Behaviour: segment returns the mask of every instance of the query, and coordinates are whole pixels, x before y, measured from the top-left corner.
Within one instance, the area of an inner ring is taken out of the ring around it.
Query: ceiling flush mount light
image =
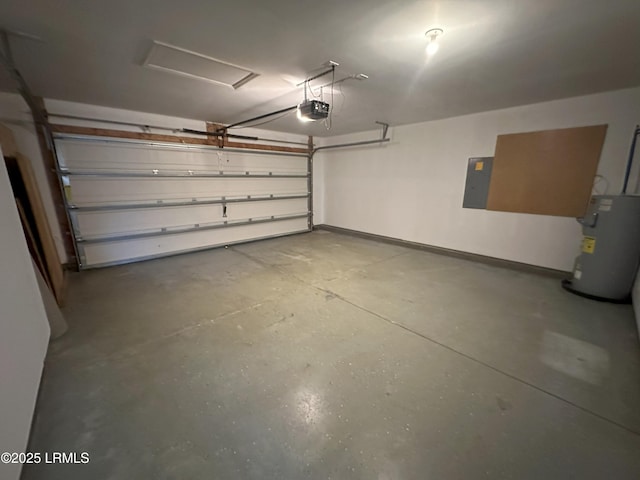
[[[439,28],[433,28],[428,30],[425,34],[428,40],[428,43],[426,49],[427,56],[432,56],[436,54],[439,49],[438,37],[443,34],[443,29]]]

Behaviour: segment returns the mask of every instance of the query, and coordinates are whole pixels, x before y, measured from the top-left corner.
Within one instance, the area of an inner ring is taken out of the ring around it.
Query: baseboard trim
[[[414,249],[467,260],[517,271],[542,275],[553,278],[564,279],[570,277],[570,272],[513,261],[456,250],[403,240],[395,238],[324,224],[314,225],[314,229],[323,230],[382,242]]]

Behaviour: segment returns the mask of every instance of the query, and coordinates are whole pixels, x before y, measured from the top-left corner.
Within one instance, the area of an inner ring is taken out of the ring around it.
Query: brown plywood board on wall
[[[503,135],[498,135],[487,204],[489,210],[571,217],[583,216],[588,205],[599,160],[607,129],[607,125],[592,126]]]
[[[36,225],[38,237],[42,246],[44,257],[44,261],[46,268],[46,276],[50,282],[55,297],[59,305],[63,305],[65,282],[63,268],[56,248],[55,243],[45,212],[37,183],[29,159],[17,152],[15,157],[26,189],[29,201]]]

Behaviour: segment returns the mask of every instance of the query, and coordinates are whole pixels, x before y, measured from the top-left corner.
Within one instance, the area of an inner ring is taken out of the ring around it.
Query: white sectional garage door
[[[309,204],[311,190],[307,155],[260,151],[220,149],[216,147],[182,145],[123,140],[58,136],[55,141],[71,220],[74,230],[81,268],[91,268],[129,262],[212,247],[306,231],[310,228]]]

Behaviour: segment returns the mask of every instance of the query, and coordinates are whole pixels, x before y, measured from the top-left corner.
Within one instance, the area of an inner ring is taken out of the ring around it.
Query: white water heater
[[[578,220],[583,226],[583,236],[580,255],[576,259],[571,280],[564,280],[563,286],[574,293],[595,299],[619,302],[628,302],[640,261],[640,195],[597,195],[592,197],[586,216]]]

